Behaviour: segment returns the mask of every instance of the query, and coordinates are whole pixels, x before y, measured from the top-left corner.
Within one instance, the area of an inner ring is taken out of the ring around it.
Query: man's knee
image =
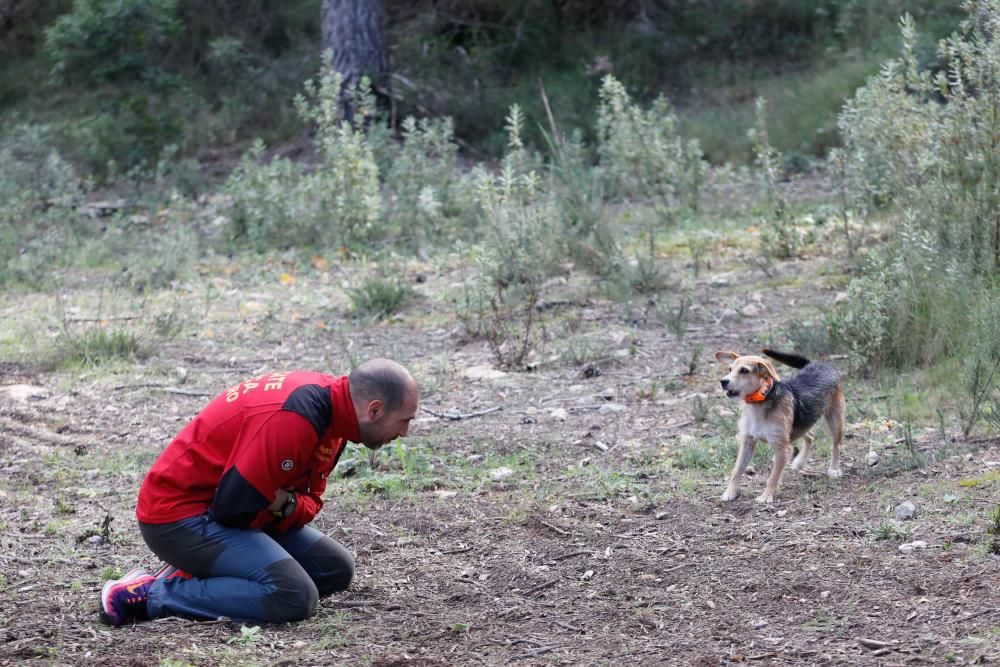
[[[321,597],[347,589],[352,582],[355,570],[355,562],[351,553],[337,542],[329,538],[322,538],[310,550],[308,555],[311,562],[322,565],[320,571],[313,571],[312,575],[317,586]]]
[[[268,621],[277,623],[303,620],[314,614],[318,606],[319,593],[317,586],[303,568],[293,559],[284,559],[271,564],[267,569],[273,591],[264,598],[262,602]]]

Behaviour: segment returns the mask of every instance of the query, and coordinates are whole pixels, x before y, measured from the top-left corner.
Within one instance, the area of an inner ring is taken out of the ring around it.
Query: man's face
[[[415,390],[410,390],[397,410],[390,412],[386,411],[381,401],[370,401],[366,407],[364,416],[359,421],[360,442],[370,449],[378,449],[396,438],[406,436],[411,422],[415,417],[419,408],[419,393]]]

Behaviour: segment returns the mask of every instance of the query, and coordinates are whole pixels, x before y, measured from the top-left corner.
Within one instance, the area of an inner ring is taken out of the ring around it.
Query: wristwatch
[[[285,502],[279,510],[273,511],[273,514],[278,518],[282,519],[290,517],[295,512],[296,506],[296,494],[293,492],[288,492],[288,496]]]

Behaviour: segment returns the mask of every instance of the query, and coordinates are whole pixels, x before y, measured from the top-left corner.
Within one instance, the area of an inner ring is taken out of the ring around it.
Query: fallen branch
[[[166,393],[185,396],[198,397],[208,397],[215,396],[214,393],[194,391],[168,387],[153,387],[153,388]]]
[[[466,546],[466,547],[438,552],[443,555],[447,555],[467,552],[473,549],[471,546]]]
[[[564,536],[570,534],[569,532],[558,527],[550,523],[545,521],[541,521],[542,524],[547,527],[559,534]]]
[[[552,645],[548,646],[543,646],[511,656],[510,660],[513,661],[535,656],[559,648],[557,645]]]
[[[327,603],[339,608],[362,608],[379,606],[381,603],[377,601],[366,601],[363,600],[359,601],[338,601]]]
[[[554,585],[560,581],[556,578],[542,583],[523,591],[522,595],[531,595]]]
[[[855,637],[855,641],[860,645],[866,648],[873,649],[879,649],[892,648],[896,646],[897,642],[885,641],[861,637]]]
[[[496,406],[483,410],[465,414],[448,412],[440,413],[422,406],[422,409],[433,416],[451,421],[458,421],[481,416],[502,410],[502,406]]]
[[[964,616],[959,619],[961,621],[966,621],[977,617],[996,612],[1000,612],[1000,608],[991,608],[968,614]]]
[[[74,318],[72,317],[67,319],[67,322],[72,323],[90,323],[112,321],[131,321],[140,319],[142,316],[116,316],[112,317],[102,317],[94,318],[84,317]]]

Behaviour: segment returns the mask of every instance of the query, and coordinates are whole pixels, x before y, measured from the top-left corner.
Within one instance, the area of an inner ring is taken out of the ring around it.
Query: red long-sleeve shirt
[[[349,391],[347,377],[334,377],[310,371],[282,371],[261,375],[237,384],[214,399],[167,446],[144,479],[139,493],[136,515],[140,522],[152,524],[170,523],[211,510],[216,521],[225,525],[283,530],[308,524],[321,509],[327,478],[342,453],[347,440],[358,442],[358,425]],[[277,489],[293,489],[296,495],[296,510],[290,517],[279,520],[266,508],[275,500]]]

